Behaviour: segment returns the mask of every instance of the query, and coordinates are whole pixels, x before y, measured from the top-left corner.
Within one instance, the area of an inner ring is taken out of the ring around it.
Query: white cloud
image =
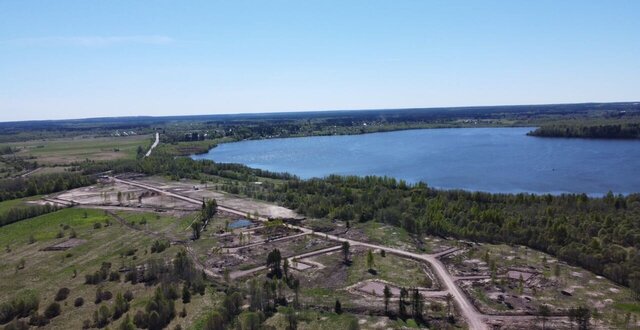
[[[41,47],[46,46],[64,46],[87,47],[106,47],[118,45],[133,44],[160,45],[166,45],[174,42],[173,38],[167,36],[153,35],[139,35],[135,36],[82,36],[60,37],[23,38],[9,40],[1,43],[19,46]]]

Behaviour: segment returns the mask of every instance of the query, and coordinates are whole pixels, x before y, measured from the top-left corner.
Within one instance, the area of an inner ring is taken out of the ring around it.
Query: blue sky
[[[640,100],[640,1],[555,1],[424,1],[329,1],[85,1],[54,1],[6,0],[0,2],[0,121],[142,115],[168,115],[321,110],[513,104],[528,104]]]

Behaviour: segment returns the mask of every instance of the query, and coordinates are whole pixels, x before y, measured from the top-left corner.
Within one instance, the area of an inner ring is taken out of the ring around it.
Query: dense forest
[[[392,178],[370,177],[346,177],[333,176],[323,179],[291,180],[260,197],[283,204],[309,216],[352,221],[376,221],[404,228],[418,238],[425,234],[454,237],[484,242],[519,244],[550,253],[572,264],[580,266],[618,282],[640,291],[640,195],[616,196],[609,194],[603,198],[589,198],[585,195],[540,196],[528,194],[493,194],[452,190],[446,191],[431,189],[424,184],[410,185]]]
[[[640,123],[625,123],[623,124],[614,124],[592,125],[587,124],[551,125],[546,125],[538,128],[527,134],[529,135],[543,137],[564,137],[587,138],[610,139],[640,139]]]
[[[0,180],[0,201],[8,200],[44,194],[52,193],[89,185],[95,182],[95,178],[77,173],[55,173],[53,174],[46,174],[24,178],[16,178]]]

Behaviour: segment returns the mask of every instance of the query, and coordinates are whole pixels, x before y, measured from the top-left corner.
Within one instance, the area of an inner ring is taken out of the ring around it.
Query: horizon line
[[[66,121],[82,121],[108,119],[154,118],[161,119],[165,118],[194,117],[227,116],[274,115],[308,113],[322,113],[360,111],[409,110],[447,110],[488,108],[509,107],[544,106],[564,105],[613,104],[639,104],[640,100],[634,101],[624,101],[602,102],[593,101],[585,102],[549,103],[510,104],[480,105],[441,106],[421,107],[382,108],[338,109],[306,110],[279,111],[267,112],[244,112],[222,113],[196,114],[174,115],[163,115],[159,116],[153,115],[110,116],[69,118],[51,119],[8,120],[10,121],[0,120],[0,124],[13,123],[63,122]]]

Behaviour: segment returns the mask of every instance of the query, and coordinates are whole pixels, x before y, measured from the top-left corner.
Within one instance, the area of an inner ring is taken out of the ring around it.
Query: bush
[[[107,306],[105,305],[101,305],[99,309],[94,314],[94,321],[95,325],[99,328],[101,328],[109,324],[111,316],[111,312]]]
[[[134,267],[132,270],[128,271],[125,275],[125,282],[131,282],[131,284],[137,284],[138,282],[138,273],[136,268]]]
[[[98,284],[108,278],[110,267],[111,269],[111,263],[105,262],[103,262],[99,271],[94,272],[93,274],[89,274],[85,275],[85,284]]]
[[[92,285],[99,284],[102,280],[102,278],[100,272],[96,272],[92,274],[86,274],[85,277],[85,284],[94,284]]]
[[[155,240],[151,248],[151,253],[160,253],[162,252],[169,247],[170,243],[167,241],[163,241]]]
[[[117,293],[115,301],[113,308],[113,318],[114,320],[118,319],[118,318],[129,310],[129,303],[126,301],[121,293]]]
[[[182,295],[182,300],[183,304],[187,304],[188,303],[191,301],[191,293],[188,286],[186,284],[183,286]]]
[[[109,291],[103,291],[101,287],[99,287],[96,291],[96,296],[95,303],[98,304],[102,302],[103,301],[110,300],[113,296],[111,292]]]
[[[47,307],[44,313],[44,317],[45,316],[49,319],[51,319],[59,315],[60,315],[61,309],[60,304],[56,302],[53,302]]]
[[[67,299],[68,295],[69,295],[70,291],[69,289],[65,287],[66,288],[60,288],[56,294],[55,298],[53,299],[56,301],[62,301],[66,299]]]
[[[42,315],[34,313],[30,318],[28,324],[33,326],[40,327],[47,325],[50,322],[48,318]]]
[[[98,229],[102,228],[102,224],[100,223],[94,223],[93,227],[94,229]]]
[[[75,307],[81,307],[84,303],[84,299],[81,297],[79,297],[75,299],[74,304]]]
[[[10,321],[14,318],[16,313],[14,307],[11,303],[5,302],[0,304],[0,324],[4,324]]]
[[[7,330],[27,330],[29,329],[29,325],[23,320],[15,320],[15,321],[7,325],[4,329]]]
[[[148,317],[147,317],[146,313],[140,310],[138,310],[134,317],[134,324],[139,328],[147,328]]]
[[[0,304],[0,325],[11,321],[16,317],[21,318],[26,317],[38,310],[39,304],[39,300],[35,293],[31,290],[27,290],[19,293],[11,302],[7,302]],[[16,322],[15,326],[20,326]]]
[[[129,290],[128,290],[123,294],[125,295],[123,295],[126,301],[128,302],[132,301],[134,297],[132,292]]]
[[[112,271],[109,275],[109,281],[114,282],[119,282],[120,280],[120,276],[119,272],[115,271]]]

